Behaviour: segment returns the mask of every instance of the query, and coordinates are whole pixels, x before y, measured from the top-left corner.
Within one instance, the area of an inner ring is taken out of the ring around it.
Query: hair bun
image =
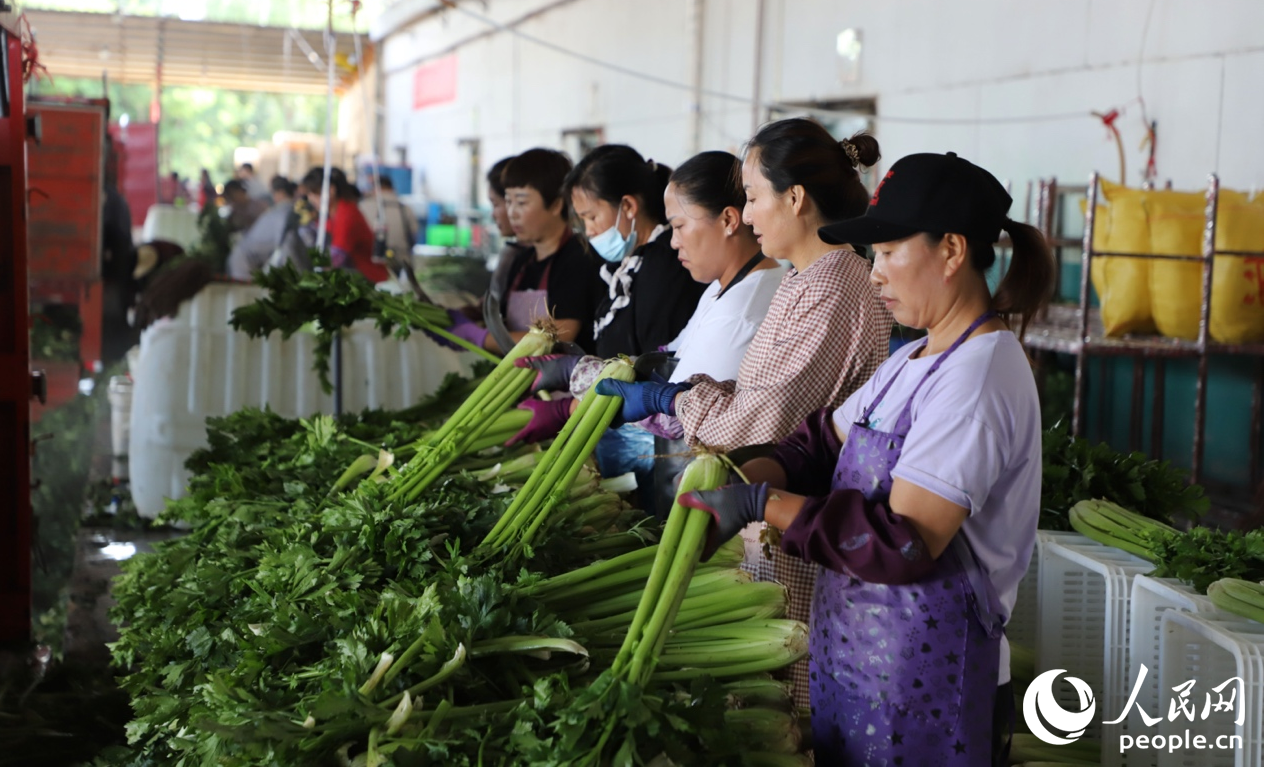
[[[840,146],[846,154],[849,159],[852,166],[855,167],[859,164],[859,149],[848,139],[844,139],[839,142]]]
[[[881,158],[878,141],[871,135],[862,131],[840,142],[855,167],[873,167]]]

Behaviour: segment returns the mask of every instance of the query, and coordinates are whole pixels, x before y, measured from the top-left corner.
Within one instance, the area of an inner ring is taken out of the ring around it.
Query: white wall
[[[1139,94],[1158,125],[1157,172],[1180,187],[1199,187],[1213,170],[1235,188],[1264,184],[1264,0],[1217,0],[767,0],[762,84],[764,101],[800,103],[874,97],[877,103],[876,132],[888,163],[909,152],[954,150],[1016,184],[1051,175],[1079,184],[1095,169],[1114,179],[1118,174],[1117,151],[1102,124],[1088,113],[1120,108],[1130,184],[1138,184],[1145,159]],[[457,139],[481,137],[484,169],[501,156],[537,145],[560,146],[562,129],[601,125],[608,141],[630,143],[648,157],[676,165],[693,151],[692,93],[589,64],[499,31],[459,48],[458,100],[452,104],[412,110],[413,63],[490,28],[454,11],[386,38],[382,53],[386,72],[387,145],[407,144],[411,163],[423,170],[432,199],[454,200],[463,181]],[[522,32],[574,51],[681,84],[691,85],[694,40],[691,21],[695,0],[489,0],[487,14],[504,24],[535,10],[556,6],[517,27]],[[750,99],[754,81],[755,0],[704,0],[703,85],[709,91]],[[701,148],[737,149],[751,132],[750,103],[708,94],[701,101]],[[834,41],[843,28],[861,29],[864,46],[856,81],[841,82]],[[1009,118],[1066,114],[1065,120],[1010,122]],[[462,5],[482,13],[479,2]]]

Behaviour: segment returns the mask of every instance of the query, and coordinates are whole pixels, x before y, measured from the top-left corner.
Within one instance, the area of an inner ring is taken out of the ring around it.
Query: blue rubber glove
[[[677,501],[683,506],[708,512],[714,518],[709,530],[707,544],[702,556],[702,561],[708,561],[719,547],[737,535],[750,524],[764,521],[768,489],[767,483],[725,485],[714,490],[694,491],[680,496]]]
[[[541,356],[525,357],[514,360],[515,368],[530,368],[538,371],[530,391],[534,393],[541,390],[552,391],[569,391],[572,374],[582,355],[556,354],[550,354]]]
[[[675,398],[679,394],[690,389],[692,385],[685,383],[669,383],[663,380],[648,382],[625,382],[607,378],[597,382],[596,389],[598,394],[623,397],[623,405],[620,413],[611,424],[612,428],[628,423],[640,421],[656,414],[676,415]]]

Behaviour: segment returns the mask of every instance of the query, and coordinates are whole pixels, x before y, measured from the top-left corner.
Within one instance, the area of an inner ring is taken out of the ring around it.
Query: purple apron
[[[505,323],[508,329],[513,332],[529,331],[534,321],[548,317],[547,288],[553,263],[551,259],[546,265],[539,282],[542,288],[525,290],[519,289],[526,271],[526,264],[520,269],[507,293]]]
[[[822,568],[817,579],[811,613],[810,665],[813,741],[817,764],[890,766],[981,767],[992,763],[994,703],[996,699],[1003,619],[994,587],[979,566],[960,531],[938,560],[933,574],[919,583],[897,586],[868,583],[846,574]],[[993,316],[990,312],[978,318],[928,370],[900,412],[890,433],[869,428],[870,417],[901,372],[895,374],[850,430],[838,460],[832,483],[833,490],[858,489],[868,500],[887,501],[892,487],[892,475],[912,422],[911,403],[917,391],[972,332]]]

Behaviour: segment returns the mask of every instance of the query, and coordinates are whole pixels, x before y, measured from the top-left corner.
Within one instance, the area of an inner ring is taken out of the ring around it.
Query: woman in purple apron
[[[593,343],[593,318],[596,312],[597,261],[588,255],[570,228],[568,200],[563,192],[564,182],[573,165],[563,153],[547,149],[531,149],[511,159],[501,173],[509,223],[522,246],[502,276],[508,288],[500,295],[501,319],[508,332],[506,341],[516,342],[522,339],[535,321],[551,316],[557,326],[559,340],[587,348]],[[498,353],[507,352],[494,335],[458,311],[449,310],[453,322],[452,333],[476,345]]]
[[[811,610],[810,679],[814,747],[818,764],[971,767],[1005,763],[1014,712],[1003,629],[1031,555],[1039,509],[1041,459],[1039,403],[1030,367],[1019,340],[1027,322],[1047,300],[1052,280],[1052,258],[1039,232],[1006,218],[1011,198],[991,174],[950,153],[913,155],[896,162],[879,186],[864,217],[823,228],[824,240],[875,244],[872,279],[899,323],[928,330],[926,340],[901,349],[837,411],[819,410],[777,447],[774,455],[742,466],[751,483],[688,495],[684,503],[714,515],[712,548],[756,520],[782,530],[782,551],[821,566]],[[993,297],[985,279],[1002,228],[1013,241],[1013,262]]]

